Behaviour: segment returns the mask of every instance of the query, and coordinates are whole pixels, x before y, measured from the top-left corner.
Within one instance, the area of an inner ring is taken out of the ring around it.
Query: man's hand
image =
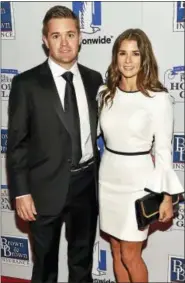
[[[16,198],[16,210],[19,217],[25,221],[34,221],[36,220],[35,215],[37,214],[33,200],[31,194],[27,195]]]

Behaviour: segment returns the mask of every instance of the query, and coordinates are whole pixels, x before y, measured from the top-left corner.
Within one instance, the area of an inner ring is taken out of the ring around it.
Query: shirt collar
[[[59,77],[64,74],[64,73],[68,71],[72,72],[74,76],[78,75],[79,72],[78,67],[77,61],[74,63],[72,67],[68,70],[67,70],[55,62],[53,61],[51,57],[49,57],[48,60],[48,64],[51,70],[53,77]]]

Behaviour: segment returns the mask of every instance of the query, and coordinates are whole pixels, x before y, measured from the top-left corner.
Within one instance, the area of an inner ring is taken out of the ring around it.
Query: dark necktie
[[[80,119],[77,104],[76,95],[73,83],[73,75],[70,71],[66,72],[61,76],[66,80],[65,94],[64,101],[64,110],[69,123],[70,123],[70,129],[72,137],[72,164],[76,166],[78,165],[80,160],[82,156],[81,144],[80,129]]]

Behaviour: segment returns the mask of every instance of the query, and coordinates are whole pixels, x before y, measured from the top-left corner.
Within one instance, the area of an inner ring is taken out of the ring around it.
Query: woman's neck
[[[119,84],[120,89],[127,91],[137,91],[138,89],[136,83],[136,78],[127,78],[123,77],[125,78],[121,78],[121,80]]]

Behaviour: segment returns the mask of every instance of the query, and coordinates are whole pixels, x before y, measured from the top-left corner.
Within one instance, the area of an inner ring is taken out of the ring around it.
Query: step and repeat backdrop
[[[185,1],[171,2],[81,2],[1,2],[1,21],[2,57],[1,82],[2,118],[1,131],[1,181],[1,275],[30,279],[32,268],[32,259],[31,246],[28,233],[28,227],[17,218],[11,209],[8,194],[5,165],[6,161],[7,129],[7,109],[12,77],[43,62],[46,58],[42,48],[42,42],[41,31],[43,18],[47,10],[54,5],[65,5],[73,10],[80,18],[82,37],[82,47],[79,57],[81,63],[101,72],[103,77],[110,62],[112,45],[117,36],[127,28],[141,28],[147,33],[152,43],[160,69],[160,79],[168,89],[173,101],[175,118],[173,142],[173,166],[183,184],[184,182],[184,162],[185,158],[184,125],[184,51],[184,33]],[[172,225],[152,227],[143,255],[148,267],[150,282],[184,282],[185,278],[184,243],[184,202],[180,202],[178,215],[174,220]],[[112,259],[109,244],[105,239],[99,235],[99,229],[97,229],[97,235],[94,247],[94,253],[93,272],[94,282],[115,282],[112,265]],[[59,269],[59,282],[67,282],[67,245],[64,235],[64,226],[61,237]],[[98,144],[101,148],[101,139]],[[50,133],[48,124],[48,135]]]

